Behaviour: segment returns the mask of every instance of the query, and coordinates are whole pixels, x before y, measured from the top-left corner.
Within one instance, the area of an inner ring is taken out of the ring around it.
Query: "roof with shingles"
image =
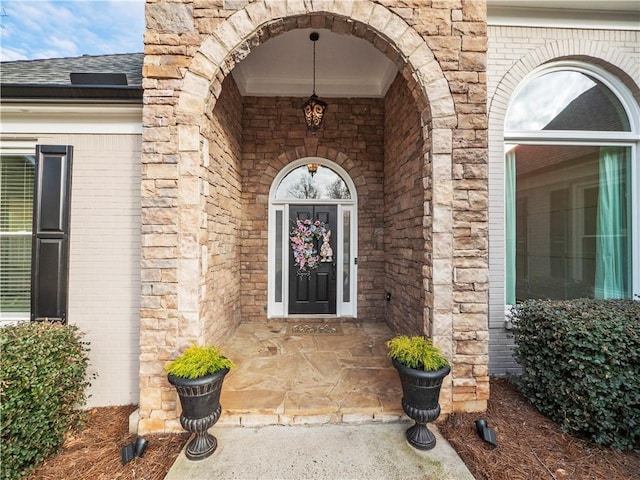
[[[93,56],[87,55],[76,57],[0,62],[0,84],[25,85],[71,85],[70,73],[126,73],[128,86],[142,86],[142,77],[143,53],[131,53]]]

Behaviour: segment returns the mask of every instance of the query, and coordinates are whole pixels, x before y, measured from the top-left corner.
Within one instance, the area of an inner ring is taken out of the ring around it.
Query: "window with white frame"
[[[512,305],[520,301],[534,298],[567,299],[583,297],[598,298],[631,298],[638,290],[638,247],[638,173],[637,146],[638,139],[637,110],[634,99],[622,84],[607,73],[583,64],[565,62],[548,66],[533,73],[516,91],[509,106],[505,123],[505,253],[506,303]]]
[[[3,154],[0,159],[0,319],[28,319],[30,310],[31,270],[32,228],[34,173],[35,156],[31,155]]]

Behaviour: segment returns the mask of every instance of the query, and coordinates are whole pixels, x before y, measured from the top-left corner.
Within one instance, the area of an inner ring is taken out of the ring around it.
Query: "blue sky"
[[[0,0],[1,24],[0,35],[0,57],[2,61],[47,58],[55,58],[116,53],[143,52],[144,15],[144,0]]]

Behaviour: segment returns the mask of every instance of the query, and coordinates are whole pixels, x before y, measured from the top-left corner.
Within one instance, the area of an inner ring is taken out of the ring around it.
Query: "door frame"
[[[305,157],[292,162],[282,169],[275,177],[270,189],[269,198],[268,227],[268,258],[267,281],[268,293],[267,318],[285,318],[290,316],[288,312],[289,268],[289,234],[290,228],[288,224],[290,204],[329,205],[337,205],[337,238],[342,239],[334,249],[337,261],[337,279],[343,279],[345,273],[344,230],[345,216],[349,215],[349,237],[348,266],[350,270],[348,289],[348,299],[345,299],[344,283],[339,281],[336,285],[336,315],[317,314],[309,315],[315,317],[350,317],[357,318],[357,250],[358,242],[357,197],[355,185],[346,171],[338,165],[325,158],[315,157]],[[315,200],[294,199],[280,200],[275,198],[278,187],[284,178],[295,169],[309,163],[315,163],[332,170],[342,178],[350,192],[351,199],[323,200]],[[277,251],[277,238],[281,239],[281,248]],[[296,314],[295,317],[308,316]],[[281,228],[276,228],[279,221]],[[279,279],[275,278],[278,271]],[[280,291],[278,296],[276,290]]]

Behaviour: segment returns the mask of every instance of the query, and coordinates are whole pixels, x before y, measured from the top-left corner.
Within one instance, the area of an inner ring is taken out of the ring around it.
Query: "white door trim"
[[[337,237],[341,241],[335,247],[337,263],[337,279],[343,279],[345,271],[344,258],[344,218],[348,212],[350,220],[349,265],[350,271],[348,288],[349,300],[345,301],[343,281],[337,281],[336,304],[336,317],[357,317],[357,233],[358,229],[357,212],[357,195],[355,185],[349,175],[343,168],[327,159],[316,157],[305,157],[292,162],[280,171],[272,183],[269,196],[268,233],[268,295],[267,318],[288,317],[289,233],[289,204],[337,205],[338,230]],[[351,199],[323,200],[312,199],[308,200],[294,199],[280,200],[275,198],[277,189],[284,178],[295,169],[309,163],[316,163],[334,171],[343,179],[349,190]],[[281,239],[280,250],[276,251],[277,239]]]

